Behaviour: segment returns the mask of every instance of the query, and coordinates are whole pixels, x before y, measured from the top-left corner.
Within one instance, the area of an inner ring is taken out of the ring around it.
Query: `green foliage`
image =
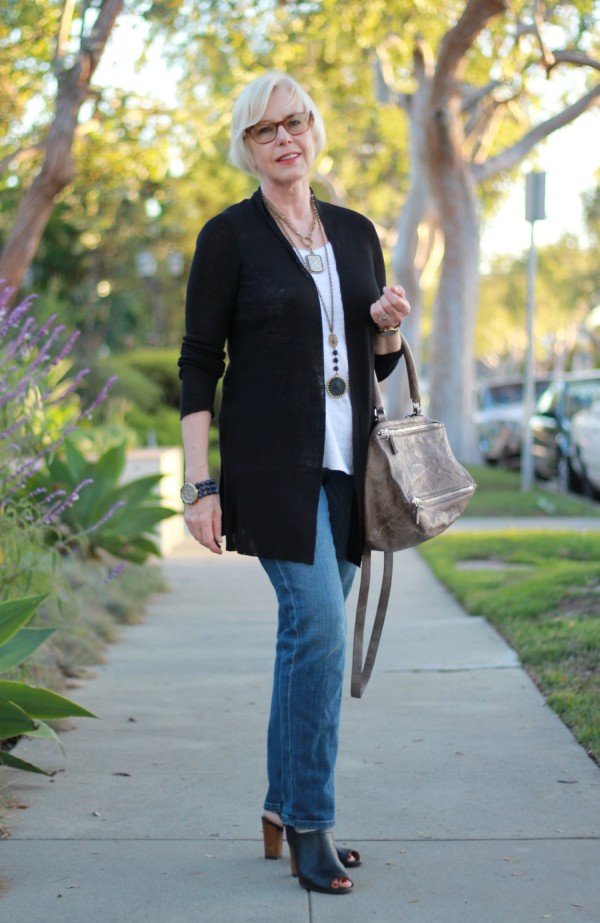
[[[66,440],[63,456],[57,455],[47,463],[46,470],[36,474],[31,483],[37,488],[44,488],[51,492],[64,491],[67,497],[78,498],[73,503],[62,510],[60,524],[61,542],[76,542],[86,556],[96,557],[103,550],[121,559],[141,564],[150,555],[160,555],[160,550],[151,536],[161,521],[176,513],[159,505],[154,491],[161,478],[160,474],[146,476],[124,484],[119,484],[126,462],[125,443],[110,448],[96,460],[91,461],[77,448],[72,440]]]
[[[100,383],[113,376],[117,378],[111,389],[111,397],[124,398],[133,406],[143,411],[152,412],[161,403],[175,409],[179,408],[181,386],[178,365],[179,349],[138,349],[115,354],[95,362],[85,382],[85,395],[90,394],[97,390]]]
[[[144,375],[151,381],[160,388],[162,401],[170,407],[179,409],[181,385],[178,365],[179,349],[156,349],[134,350],[126,354],[125,358],[128,365]]]
[[[0,763],[32,772],[45,772],[38,767],[12,756],[2,747],[2,743],[22,734],[58,739],[53,731],[43,721],[73,716],[94,717],[92,713],[73,702],[47,689],[32,686],[22,681],[0,680]],[[0,673],[5,673],[19,665],[35,651],[52,633],[52,629],[33,629],[25,627],[33,616],[43,596],[0,601]]]
[[[175,446],[181,444],[181,424],[179,412],[172,408],[161,405],[154,412],[150,413],[139,411],[134,408],[127,412],[126,417],[127,424],[136,432],[139,445]]]
[[[118,420],[121,424],[121,436],[127,431],[131,434],[130,445],[157,445],[162,446],[179,445],[181,441],[181,429],[179,413],[181,383],[179,378],[177,362],[179,351],[175,349],[146,349],[112,355],[96,361],[85,381],[85,389],[81,391],[86,400],[107,377],[115,376],[116,380],[111,388],[110,396],[98,416],[105,433],[108,425],[113,428]]]
[[[420,547],[420,552],[436,574],[469,612],[489,619],[507,639],[555,709],[591,754],[600,761],[600,728],[597,719],[600,708],[600,574],[598,566],[600,555],[600,534],[594,533],[532,531],[492,533],[448,534]]]
[[[558,243],[538,248],[536,283],[536,301],[538,305],[536,320],[536,349],[539,369],[553,368],[557,352],[566,350],[568,368],[571,358],[569,354],[577,344],[575,334],[587,314],[596,305],[600,290],[600,276],[595,248],[584,248],[576,237],[565,235]],[[519,365],[526,346],[526,286],[527,274],[526,257],[496,257],[489,272],[481,278],[478,322],[476,334],[476,353],[479,358],[495,363],[502,358],[508,372],[522,370],[514,367],[516,354]]]

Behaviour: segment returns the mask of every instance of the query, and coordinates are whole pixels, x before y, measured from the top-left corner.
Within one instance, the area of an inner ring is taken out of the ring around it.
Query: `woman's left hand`
[[[373,321],[379,328],[392,327],[398,326],[409,313],[411,309],[402,286],[384,287],[382,295],[379,300],[372,304],[370,310],[371,317]]]

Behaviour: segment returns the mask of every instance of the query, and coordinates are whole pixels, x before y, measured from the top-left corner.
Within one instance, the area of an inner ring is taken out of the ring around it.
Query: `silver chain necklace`
[[[307,266],[301,256],[286,230],[288,223],[261,191],[263,202],[290,245],[299,264],[305,273],[314,283],[329,330],[328,343],[332,350],[333,375],[326,381],[326,390],[328,395],[333,398],[341,398],[348,392],[348,382],[339,375],[339,365],[338,338],[335,332],[335,307],[332,276],[327,245],[323,228],[314,195],[311,190],[311,207],[314,213],[315,227],[317,224],[324,247],[329,286],[330,306],[329,312],[320,290],[311,274],[314,270],[308,271]],[[322,272],[322,260],[318,254],[313,254],[320,263]],[[315,229],[311,227],[311,238]]]
[[[280,226],[284,225],[292,231],[309,252],[305,261],[307,267],[311,273],[319,273],[323,271],[323,262],[320,255],[314,253],[314,248],[312,239],[314,234],[318,219],[318,214],[314,200],[314,196],[311,193],[311,209],[313,218],[311,226],[307,234],[302,234],[292,223],[287,217],[280,212],[272,202],[266,198],[263,193],[263,198],[272,215],[277,221]],[[289,240],[287,232],[285,237]]]

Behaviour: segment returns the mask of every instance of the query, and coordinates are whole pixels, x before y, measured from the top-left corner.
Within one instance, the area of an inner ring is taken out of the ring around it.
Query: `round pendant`
[[[347,382],[342,378],[336,374],[327,381],[326,386],[327,393],[334,398],[340,398],[347,392],[348,388]]]
[[[331,347],[334,348],[338,345],[338,340],[337,336],[333,333],[330,333],[329,337],[328,338],[328,342]]]

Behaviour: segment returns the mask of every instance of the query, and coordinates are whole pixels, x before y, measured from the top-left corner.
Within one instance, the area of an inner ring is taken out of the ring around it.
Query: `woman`
[[[323,121],[312,99],[292,78],[271,72],[250,83],[237,100],[232,115],[231,162],[261,180],[257,193],[210,220],[200,233],[188,283],[185,334],[179,363],[182,381],[182,426],[186,465],[185,520],[194,538],[217,555],[222,553],[222,531],[226,536],[227,549],[258,557],[276,592],[279,614],[273,692],[268,734],[268,788],[263,815],[266,858],[280,858],[284,825],[294,870],[306,889],[345,895],[353,886],[345,871],[361,862],[356,850],[337,850],[333,838],[335,769],[346,638],[345,604],[362,552],[362,494],[367,444],[373,416],[373,369],[381,380],[393,370],[400,356],[399,324],[410,309],[401,287],[387,288],[381,247],[371,222],[354,212],[315,200],[309,184],[309,172],[326,139]],[[217,382],[225,370],[225,344],[229,363],[224,377],[219,425],[222,466],[220,492],[208,469],[208,438]]]

